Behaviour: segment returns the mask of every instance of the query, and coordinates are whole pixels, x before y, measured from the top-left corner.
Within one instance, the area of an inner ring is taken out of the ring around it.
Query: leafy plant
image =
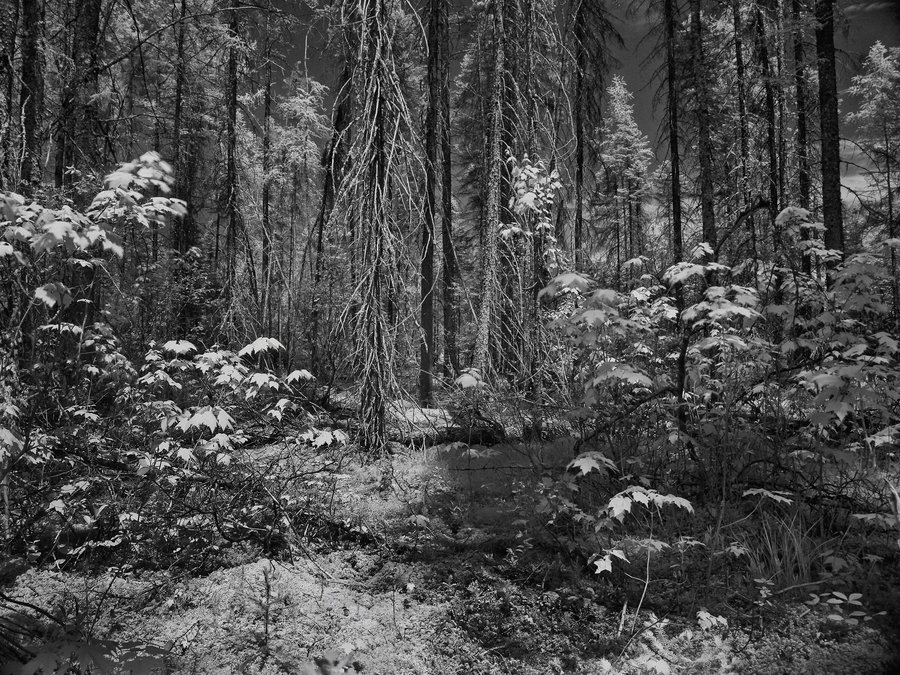
[[[880,616],[886,613],[881,611],[875,615],[868,614],[862,602],[862,594],[858,593],[845,594],[838,591],[831,591],[822,593],[810,593],[806,604],[813,608],[821,606],[828,609],[827,620],[836,624],[851,627],[855,627],[863,623],[871,621],[874,616]]]

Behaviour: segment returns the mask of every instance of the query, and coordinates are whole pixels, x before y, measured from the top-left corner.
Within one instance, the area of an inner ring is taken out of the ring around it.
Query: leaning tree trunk
[[[333,211],[336,197],[343,180],[345,172],[346,149],[350,143],[350,135],[351,98],[349,90],[351,85],[352,73],[351,63],[352,55],[349,50],[344,56],[344,64],[339,79],[332,126],[332,137],[322,157],[322,165],[324,176],[321,201],[314,226],[316,240],[309,336],[310,348],[310,362],[314,370],[320,370],[321,286],[325,271],[325,246],[326,230]]]

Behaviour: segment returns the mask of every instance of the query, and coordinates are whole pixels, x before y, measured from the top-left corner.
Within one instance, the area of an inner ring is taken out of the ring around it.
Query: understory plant
[[[628,502],[658,507],[667,501],[703,508],[707,556],[737,550],[767,584],[779,578],[777,591],[810,583],[854,515],[879,513],[890,520],[887,485],[882,477],[900,445],[898,341],[890,310],[890,275],[882,263],[882,252],[874,250],[842,258],[813,235],[821,229],[804,209],[788,208],[778,218],[782,241],[772,260],[748,260],[732,267],[718,262],[714,248],[700,243],[689,261],[679,262],[657,275],[640,258],[630,263],[643,269],[626,292],[596,287],[589,277],[572,273],[557,276],[544,293],[574,307],[554,324],[569,340],[576,383],[581,385],[581,404],[571,416],[583,430],[567,476],[545,489],[545,507],[552,523],[583,548],[586,530],[602,529],[612,511]],[[761,494],[794,506],[794,516],[777,517],[744,497]],[[617,558],[627,557],[621,548],[599,546],[588,557],[608,572]],[[736,543],[728,529],[733,516],[744,524],[745,539]],[[678,487],[680,497],[663,497],[651,489]],[[638,529],[638,538],[651,541],[649,520]],[[800,527],[799,512],[809,524]]]

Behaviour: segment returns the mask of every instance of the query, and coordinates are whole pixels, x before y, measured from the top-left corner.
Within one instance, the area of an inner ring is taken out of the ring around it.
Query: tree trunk
[[[44,107],[44,51],[43,47],[44,11],[42,0],[23,0],[22,25],[22,53],[20,107],[22,112],[23,140],[23,154],[20,178],[23,191],[30,194],[35,186],[41,182],[42,176],[41,147],[41,123]],[[17,115],[10,117],[10,120],[17,119]]]
[[[675,0],[664,0],[664,20],[666,35],[667,110],[667,122],[671,170],[670,175],[671,180],[673,256],[675,262],[683,261],[682,211],[681,204],[680,167],[678,116],[679,103],[677,87],[676,30]]]
[[[440,0],[430,0],[428,27],[428,59],[427,68],[428,102],[425,135],[425,169],[426,189],[422,228],[420,318],[422,334],[420,349],[419,378],[419,399],[422,406],[431,405],[435,338],[434,323],[434,290],[435,286],[434,269],[434,243],[437,199],[438,141],[437,128],[440,102],[439,81],[440,58],[439,29]]]
[[[816,0],[815,11],[818,24],[816,30],[816,47],[818,66],[818,81],[820,116],[823,219],[825,228],[824,241],[826,248],[845,252],[842,215],[838,105],[834,35],[834,0]]]
[[[810,190],[811,184],[808,151],[808,131],[807,126],[808,104],[808,95],[806,79],[806,62],[803,32],[801,22],[800,0],[792,0],[792,12],[793,28],[792,32],[794,65],[794,79],[796,102],[797,134],[798,172],[798,186],[800,206],[808,210],[810,206]]]
[[[801,22],[800,0],[791,0],[792,35],[794,64],[794,79],[796,106],[798,181],[799,207],[810,210],[810,192],[811,186],[808,150],[808,130],[807,126],[808,104],[808,95],[806,79],[806,62],[803,32]],[[810,256],[804,256],[802,262],[803,270],[807,275],[812,271],[811,260]],[[808,233],[805,229],[802,233],[802,239],[808,239]]]
[[[785,56],[784,13],[783,0],[777,0],[776,6],[774,10],[775,42],[775,54],[776,70],[773,82],[777,114],[777,162],[778,166],[777,181],[777,187],[779,198],[779,209],[785,207],[786,158],[787,154],[786,135],[786,98],[784,69]]]
[[[272,96],[272,59],[269,36],[269,28],[267,24],[266,28],[265,67],[265,78],[263,104],[264,110],[264,119],[262,153],[262,170],[263,176],[261,202],[262,214],[262,243],[261,264],[262,284],[260,296],[261,322],[265,327],[266,334],[271,335],[272,329],[272,318],[271,295],[273,276],[272,251],[274,234],[272,230],[270,209],[271,193],[271,138]]]
[[[101,10],[102,6],[101,0],[85,0],[75,4],[74,31],[71,55],[74,70],[62,86],[60,116],[58,125],[55,175],[57,188],[67,184],[67,170],[70,166],[94,168],[102,165],[103,151],[97,146],[100,134],[95,103],[92,99],[97,90],[99,75],[98,66]]]
[[[237,134],[237,94],[238,56],[236,46],[232,43],[228,51],[226,85],[225,93],[226,99],[226,128],[225,133],[226,155],[226,172],[224,188],[224,202],[226,219],[225,252],[225,288],[226,306],[230,304],[235,286],[237,235],[239,226],[237,162],[236,156]],[[236,42],[239,32],[239,11],[231,11],[228,31],[230,39]],[[236,0],[235,6],[239,6],[240,2]]]
[[[885,162],[887,201],[887,211],[888,237],[892,239],[896,236],[894,216],[894,199],[891,173],[893,169],[891,161],[891,138],[886,123],[883,128],[883,135],[885,146]],[[891,246],[889,254],[892,283],[893,309],[895,325],[895,331],[900,331],[900,277],[898,271],[897,246]]]
[[[386,130],[389,108],[386,93],[388,73],[384,70],[391,67],[388,18],[385,0],[361,0],[360,5],[365,30],[363,57],[376,63],[372,68],[364,62],[365,73],[362,83],[365,89],[363,107],[363,122],[367,127],[362,156],[367,160],[360,225],[363,248],[363,266],[360,282],[362,288],[360,329],[362,340],[361,407],[362,445],[370,450],[381,451],[387,442],[385,421],[389,372],[388,334],[384,313],[388,229],[389,225],[390,195]]]
[[[455,375],[460,369],[458,346],[459,314],[459,270],[452,230],[452,171],[450,111],[450,49],[449,26],[449,0],[442,0],[438,20],[438,40],[440,92],[440,123],[442,171],[441,171],[443,284],[444,348],[451,375]]]
[[[780,247],[780,232],[777,231],[776,218],[780,210],[779,177],[776,127],[776,107],[772,69],[770,61],[764,18],[762,13],[758,6],[755,13],[756,27],[757,50],[762,72],[765,96],[766,124],[766,144],[768,159],[769,214],[773,240],[773,251],[777,251]]]
[[[482,258],[482,290],[473,361],[473,365],[485,377],[489,366],[490,339],[497,283],[498,249],[498,230],[500,226],[501,176],[503,161],[501,153],[501,143],[503,108],[503,95],[505,64],[502,36],[504,28],[503,8],[499,5],[503,0],[493,0],[494,53],[493,76],[488,144],[489,150],[489,172],[486,221],[484,228],[484,242]]]
[[[709,111],[710,107],[709,95],[705,83],[708,75],[704,56],[701,11],[701,0],[691,0],[692,46],[694,84],[698,131],[700,186],[700,201],[702,221],[702,238],[715,250],[717,246],[716,233],[713,175],[713,152]]]
[[[16,80],[14,67],[20,10],[20,0],[0,0],[0,21],[3,27],[2,33],[3,37],[2,44],[3,53],[0,57],[4,65],[1,70],[4,74],[2,83],[4,94],[3,107],[0,114],[6,122],[2,124],[2,138],[0,138],[0,154],[5,160],[4,165],[0,166],[0,189],[14,190],[19,169],[14,146],[13,128],[18,125],[13,122],[20,119],[21,110],[15,100]],[[23,46],[25,41],[25,36],[23,32]]]
[[[325,268],[325,231],[333,210],[335,198],[344,176],[346,150],[350,142],[351,99],[348,90],[351,85],[351,56],[348,52],[344,57],[344,63],[338,83],[332,129],[332,138],[322,157],[324,177],[321,202],[314,226],[316,239],[316,253],[314,267],[312,302],[310,322],[310,361],[312,368],[319,370],[320,360],[321,285]]]
[[[586,103],[585,80],[585,71],[587,67],[586,30],[585,14],[586,10],[586,3],[582,0],[578,4],[574,21],[575,76],[574,117],[575,151],[575,209],[573,231],[573,243],[575,270],[579,271],[584,268],[583,213],[584,199],[583,195],[585,152],[585,128],[584,120]]]
[[[750,189],[749,162],[749,134],[746,104],[745,68],[743,48],[743,33],[741,11],[739,0],[732,0],[736,73],[738,96],[739,133],[740,141],[741,165],[740,193],[742,197],[742,210],[747,208],[751,202]],[[748,222],[751,236],[752,255],[754,260],[758,257],[755,224],[751,215]]]
[[[184,49],[185,36],[186,0],[181,0],[180,5],[179,19],[176,29],[176,75],[173,128],[173,164],[175,172],[175,196],[182,199],[186,198],[184,187],[185,183],[183,160],[182,134],[184,102],[184,93],[186,82],[186,69]],[[190,228],[189,213],[185,215],[174,223],[172,231],[173,240],[171,245],[180,255],[184,255],[193,243],[189,232]]]

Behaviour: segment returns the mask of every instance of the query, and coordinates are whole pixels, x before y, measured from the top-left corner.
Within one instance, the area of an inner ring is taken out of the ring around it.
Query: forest
[[[0,0],[0,673],[15,675],[154,673],[592,673],[900,673],[900,5],[863,0]]]

